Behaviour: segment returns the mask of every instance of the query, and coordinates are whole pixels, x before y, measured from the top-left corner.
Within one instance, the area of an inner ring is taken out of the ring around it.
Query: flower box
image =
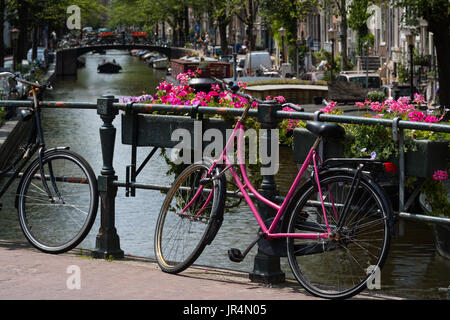
[[[406,176],[425,178],[432,178],[435,171],[438,170],[445,170],[449,158],[448,145],[449,141],[418,140],[414,140],[417,147],[417,151],[409,151],[405,153],[405,171]]]
[[[293,157],[295,163],[303,163],[307,156],[317,137],[317,136],[312,133],[304,128],[295,128],[293,134],[294,138],[293,147]],[[343,157],[344,155],[344,146],[343,141],[338,139],[329,138],[323,140],[323,156],[322,161],[330,158]]]
[[[172,148],[179,144],[179,140],[171,140],[172,133],[177,129],[185,129],[190,133],[192,148],[194,149],[195,144],[194,139],[200,139],[204,147],[210,143],[210,141],[203,141],[203,136],[199,137],[195,135],[199,133],[203,135],[206,130],[211,129],[217,129],[222,133],[224,146],[226,142],[226,130],[232,130],[234,123],[220,119],[214,118],[206,118],[202,120],[197,120],[187,116],[149,114],[145,115],[137,115],[137,127],[136,146],[150,146],[168,148]],[[133,115],[122,114],[122,143],[126,145],[133,145]]]

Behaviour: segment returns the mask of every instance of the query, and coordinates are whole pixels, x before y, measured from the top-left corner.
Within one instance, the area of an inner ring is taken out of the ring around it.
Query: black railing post
[[[254,260],[254,269],[249,275],[250,280],[254,282],[271,283],[271,284],[280,283],[285,281],[285,274],[281,271],[280,264],[280,256],[266,255],[261,249],[261,242],[258,242],[258,252]],[[262,129],[267,129],[260,137],[260,149],[262,144],[267,146],[267,155],[273,160],[277,160],[273,156],[276,151],[271,149],[272,141],[272,134],[271,130],[276,128],[278,120],[273,117],[274,112],[281,110],[281,106],[277,104],[266,104],[258,106],[258,120],[261,124]],[[265,174],[263,178],[259,192],[264,197],[272,201],[279,195],[273,174]],[[276,213],[276,210],[260,201],[258,201],[258,210],[267,227],[269,227],[272,220]],[[279,241],[271,242],[263,239],[259,241],[266,241],[265,246],[278,245]],[[269,251],[279,252],[279,249],[274,248]],[[271,164],[262,164],[267,168]],[[278,140],[276,144],[278,148]]]
[[[112,123],[119,111],[113,108],[113,103],[118,101],[112,96],[104,96],[97,100],[97,114],[101,117],[103,124],[100,129],[100,135],[103,163],[101,174],[98,178],[98,189],[101,200],[101,223],[99,231],[96,238],[96,247],[92,254],[94,258],[109,258],[120,259],[124,257],[124,253],[120,248],[120,240],[115,227],[115,199],[117,192],[117,186],[113,185],[117,178],[113,166],[113,160],[116,129]]]

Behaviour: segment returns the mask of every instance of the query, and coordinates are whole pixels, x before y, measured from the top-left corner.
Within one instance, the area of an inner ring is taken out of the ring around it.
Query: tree
[[[217,21],[219,32],[220,39],[220,43],[222,55],[227,55],[228,53],[227,25],[231,22],[234,12],[235,13],[232,2],[228,0],[212,0],[213,12],[214,16]]]
[[[232,0],[234,9],[236,15],[247,27],[246,32],[246,36],[249,42],[249,49],[253,51],[256,49],[256,40],[253,34],[254,26],[258,12],[259,6],[259,0],[248,0],[244,1],[240,0]]]
[[[260,0],[261,13],[265,19],[271,26],[272,34],[278,34],[280,26],[286,28],[286,39],[288,46],[293,46],[298,37],[297,30],[297,23],[306,19],[307,15],[317,13],[318,5],[321,0],[281,0],[277,1],[269,0]]]
[[[407,13],[404,17],[405,21],[408,25],[418,25],[418,19],[421,18],[428,22],[428,31],[432,32],[433,34],[436,51],[439,78],[439,95],[441,106],[450,107],[450,19],[450,0],[392,0],[397,7],[405,8]],[[447,112],[446,119],[450,120],[450,113]]]
[[[357,33],[357,52],[362,56],[362,45],[368,36],[369,33],[367,25],[367,21],[372,14],[368,12],[370,0],[353,0],[349,7],[348,26]]]

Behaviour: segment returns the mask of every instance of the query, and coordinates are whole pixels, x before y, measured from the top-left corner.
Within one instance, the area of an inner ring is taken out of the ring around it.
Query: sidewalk
[[[69,253],[58,255],[45,254],[31,248],[26,244],[18,244],[0,240],[0,299],[7,300],[27,300],[31,299],[44,300],[134,300],[138,299],[153,300],[318,300],[305,292],[296,282],[289,280],[282,284],[271,286],[249,282],[248,273],[198,266],[192,267],[178,275],[174,275],[163,273],[152,259],[126,256],[124,260],[108,261],[101,259],[94,259],[87,256],[81,256],[79,250],[74,250]],[[71,281],[77,268],[80,272],[80,289],[74,288],[76,282]],[[363,299],[374,299],[367,296],[358,296]]]

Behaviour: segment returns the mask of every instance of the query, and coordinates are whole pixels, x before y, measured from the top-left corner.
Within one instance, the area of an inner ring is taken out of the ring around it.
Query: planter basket
[[[195,148],[194,138],[198,139],[194,134],[196,126],[201,125],[201,131],[197,133],[203,134],[205,130],[212,129],[220,130],[226,143],[226,129],[233,129],[233,123],[221,119],[211,118],[206,118],[202,120],[196,120],[186,116],[164,115],[148,114],[150,115],[138,115],[136,123],[137,127],[136,138],[136,146],[147,146],[172,148],[181,142],[171,140],[172,132],[177,129],[186,129],[191,135],[192,148]],[[133,115],[122,114],[122,143],[128,145],[133,145]],[[200,142],[204,142],[203,147],[211,142],[205,142],[200,138]]]
[[[445,170],[447,164],[449,160],[448,141],[417,140],[415,140],[417,147],[417,151],[408,151],[405,155],[405,162],[406,176],[409,176],[423,178],[432,178],[435,170]]]
[[[293,134],[294,138],[293,149],[293,157],[295,163],[303,163],[307,156],[317,136],[312,133],[304,128],[295,128]],[[325,159],[332,158],[343,157],[344,153],[344,145],[342,141],[337,139],[323,139],[323,156],[322,160],[327,160]]]
[[[417,147],[417,151],[409,151],[405,153],[405,172],[406,176],[422,178],[432,178],[435,170],[445,170],[447,164],[449,160],[448,141],[415,140]],[[305,159],[312,145],[316,138],[316,136],[304,128],[296,128],[294,131],[294,141],[293,145],[294,155],[294,162],[298,163],[302,163]],[[343,142],[335,139],[325,139],[323,145],[323,161],[329,158],[344,157],[344,146]],[[398,166],[398,157],[390,161],[394,163]]]

